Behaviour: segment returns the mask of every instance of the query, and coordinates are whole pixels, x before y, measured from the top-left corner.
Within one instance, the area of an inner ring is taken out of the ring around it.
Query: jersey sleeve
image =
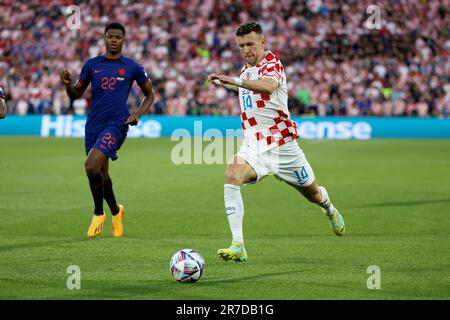
[[[89,83],[91,80],[91,66],[90,59],[83,64],[82,69],[79,76],[79,80],[84,81],[82,82]]]
[[[148,76],[144,69],[142,65],[138,64],[136,64],[136,66],[134,76],[134,80],[138,83],[136,84],[140,85],[144,84],[147,80],[149,80]]]
[[[275,80],[279,86],[283,81],[283,77],[282,73],[283,67],[279,61],[269,61],[268,63],[261,67],[260,72],[262,78],[269,78]]]
[[[5,98],[5,94],[1,85],[0,86],[0,98],[6,99]]]

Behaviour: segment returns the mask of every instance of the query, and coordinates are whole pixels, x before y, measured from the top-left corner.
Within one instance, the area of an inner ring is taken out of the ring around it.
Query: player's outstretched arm
[[[242,85],[239,86],[259,93],[270,95],[278,88],[278,84],[275,80],[268,78],[262,78],[264,79],[252,80],[242,80]]]
[[[6,103],[4,99],[2,98],[0,98],[0,119],[4,119],[6,117],[7,111]]]
[[[147,113],[147,112],[153,103],[155,98],[154,88],[153,87],[152,83],[149,79],[146,81],[141,85],[139,85],[141,89],[145,96],[141,102],[140,106],[137,110],[133,111],[131,115],[126,120],[125,124],[133,125],[137,125],[141,116]]]
[[[66,91],[69,96],[72,100],[74,100],[82,96],[82,95],[86,89],[88,87],[89,83],[78,79],[74,85],[72,83],[72,77],[70,73],[67,69],[63,69],[60,74],[60,78],[62,83],[66,86]]]
[[[208,82],[213,85],[217,87],[220,86],[222,86],[229,90],[238,91],[239,88],[235,85],[230,84],[226,84],[219,80],[218,75],[214,73],[209,75],[208,76]]]
[[[278,83],[274,80],[269,78],[265,78],[256,80],[244,80],[237,77],[233,77],[224,75],[215,75],[214,79],[218,79],[222,83],[228,85],[232,85],[254,91],[260,93],[269,95],[273,93],[278,87]]]
[[[0,85],[0,119],[2,119],[6,117],[7,112],[7,108],[5,99],[5,95],[2,87]]]

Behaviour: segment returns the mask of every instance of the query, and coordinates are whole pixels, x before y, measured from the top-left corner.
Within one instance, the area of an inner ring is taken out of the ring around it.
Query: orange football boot
[[[93,217],[87,233],[88,237],[92,238],[97,236],[101,233],[106,220],[106,215],[104,211],[103,214],[104,215],[94,215]]]
[[[124,206],[120,204],[118,204],[119,209],[119,213],[114,216],[112,216],[112,226],[113,236],[116,237],[121,237],[123,234],[123,226],[122,221],[124,213]]]

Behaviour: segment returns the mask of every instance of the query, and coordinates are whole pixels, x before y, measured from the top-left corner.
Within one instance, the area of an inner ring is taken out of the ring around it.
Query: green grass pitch
[[[118,161],[111,163],[110,169],[117,198],[126,208],[124,220],[125,233],[123,239],[112,238],[110,213],[102,235],[95,239],[87,239],[86,233],[92,214],[92,201],[84,169],[83,139],[54,139],[1,137],[0,142],[0,299],[288,299],[450,299],[450,140],[301,141],[301,145],[314,170],[319,183],[326,186],[333,201],[345,218],[347,233],[344,237],[334,236],[319,208],[309,203],[293,189],[270,176],[256,185],[244,187],[242,192],[245,206],[244,232],[249,261],[245,264],[220,261],[216,255],[218,249],[229,245],[230,233],[223,205],[223,175],[226,165],[176,165],[171,162],[171,151],[175,143],[167,139],[128,139],[120,151]],[[206,259],[205,273],[197,283],[185,284],[174,281],[169,272],[169,260],[176,251],[183,248],[192,248],[200,252]],[[81,271],[81,290],[69,290],[66,286],[69,265],[78,265]],[[381,289],[368,290],[367,285],[367,268],[372,265],[380,266],[381,274]]]

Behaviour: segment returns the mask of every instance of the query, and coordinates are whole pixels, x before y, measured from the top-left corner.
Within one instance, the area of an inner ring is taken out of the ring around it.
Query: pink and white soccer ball
[[[173,255],[170,261],[170,271],[175,280],[182,282],[194,282],[200,279],[204,271],[205,267],[205,262],[203,256],[199,253],[192,249],[184,249],[179,251]]]

